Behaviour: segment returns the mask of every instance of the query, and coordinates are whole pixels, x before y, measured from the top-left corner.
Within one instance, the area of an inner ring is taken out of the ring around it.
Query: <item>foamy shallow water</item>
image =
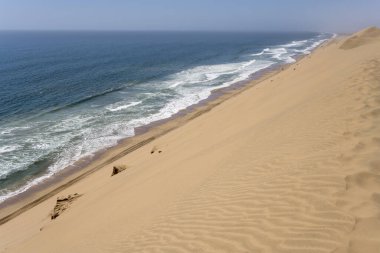
[[[2,86],[0,114],[0,202],[18,194],[45,180],[64,168],[84,157],[89,157],[99,150],[116,145],[118,140],[135,135],[134,128],[167,118],[209,97],[212,91],[248,79],[251,75],[274,65],[292,63],[297,56],[310,53],[313,49],[333,35],[327,34],[298,33],[282,34],[252,34],[162,33],[149,33],[105,34],[98,33],[38,34],[2,33],[0,69],[0,82]]]

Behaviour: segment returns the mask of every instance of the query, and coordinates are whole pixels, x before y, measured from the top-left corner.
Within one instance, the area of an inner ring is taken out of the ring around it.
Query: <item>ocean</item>
[[[0,203],[29,189],[82,158],[90,157],[100,150],[114,146],[122,139],[134,136],[136,127],[143,126],[156,121],[168,118],[186,108],[208,98],[212,91],[249,79],[252,75],[271,67],[292,63],[298,57],[309,53],[333,34],[304,32],[300,33],[202,32],[41,32],[2,31],[0,35]]]

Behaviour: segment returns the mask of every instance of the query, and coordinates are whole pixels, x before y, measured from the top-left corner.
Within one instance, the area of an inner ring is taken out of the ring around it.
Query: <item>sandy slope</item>
[[[230,99],[206,113],[114,163],[128,165],[127,170],[110,178],[112,164],[65,190],[60,195],[76,193],[84,194],[72,203],[71,207],[55,220],[50,220],[49,213],[54,207],[56,196],[0,226],[0,252],[44,253],[75,252],[307,252],[380,252],[380,93],[380,37],[371,35],[369,40],[365,38],[373,29],[355,35],[357,45],[340,48],[344,42],[334,43],[319,49],[290,68]],[[153,146],[158,150],[150,155]]]

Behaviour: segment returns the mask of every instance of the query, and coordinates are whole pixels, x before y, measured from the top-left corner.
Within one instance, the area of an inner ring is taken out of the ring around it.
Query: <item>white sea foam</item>
[[[75,162],[85,157],[90,157],[97,151],[101,149],[111,147],[117,144],[120,139],[134,135],[134,129],[128,125],[121,126],[117,123],[112,124],[100,129],[80,128],[81,123],[77,122],[74,128],[78,128],[79,133],[68,135],[64,138],[58,138],[44,139],[44,143],[38,142],[37,138],[30,139],[28,142],[34,144],[33,148],[34,148],[38,154],[38,150],[52,150],[66,143],[69,143],[70,138],[79,135],[85,136],[83,141],[67,147],[63,151],[52,165],[50,165],[46,173],[42,176],[28,181],[22,187],[12,191],[0,190],[0,203],[7,199],[17,195],[26,191],[32,187],[45,181],[67,166],[73,165]],[[25,167],[32,162],[39,159],[38,155],[29,158],[25,156],[25,161],[16,168],[0,171],[0,178],[5,178],[10,174]],[[62,130],[68,129],[68,122],[74,123],[78,118],[76,115],[75,119],[66,120],[66,124],[61,124]],[[4,148],[4,151],[10,151],[10,148]],[[9,167],[4,164],[4,168]],[[60,128],[57,125],[56,128]]]
[[[6,146],[0,147],[0,155],[13,151],[19,148],[21,146],[19,145],[9,145],[11,146]]]
[[[271,58],[275,59],[281,62],[290,63],[295,62],[295,59],[290,56],[292,56],[295,54],[289,53],[287,49],[283,47],[279,47],[277,48],[273,48],[265,50],[264,51],[265,54],[272,55]]]
[[[9,127],[3,128],[0,132],[1,135],[6,135],[11,134],[15,131],[28,129],[31,127],[29,126],[15,126],[13,127]]]
[[[293,41],[290,43],[283,45],[282,46],[287,48],[294,47],[299,47],[304,45],[309,41],[307,40],[301,40],[299,41]]]
[[[35,185],[37,185],[42,182],[51,177],[54,174],[49,173],[33,180],[31,180],[25,184],[25,185],[20,188],[11,192],[0,192],[0,203],[10,198],[18,195],[26,191]]]
[[[251,54],[251,56],[258,56],[262,55],[269,50],[271,50],[269,48],[265,48],[265,49],[258,53]]]
[[[176,82],[170,85],[169,84],[169,88],[174,88],[184,83],[181,81],[177,82]]]
[[[284,46],[282,47],[278,47],[266,48],[259,53],[253,54],[250,55],[255,57],[259,56],[264,57],[267,55],[276,60],[280,62],[291,63],[295,62],[295,60],[292,56],[296,55],[295,54],[291,52],[289,52],[287,48]]]
[[[199,66],[186,70],[177,73],[169,76],[167,81],[163,83],[170,88],[175,88],[183,85],[200,84],[209,82],[214,80],[218,78],[223,75],[229,75],[238,72],[242,66],[244,69],[244,64],[250,64],[253,62],[249,61],[248,62],[230,63],[226,64],[206,65]]]
[[[116,104],[106,107],[106,109],[113,112],[122,110],[138,105],[142,103],[142,101],[136,101],[138,102],[133,102],[126,104],[122,105]]]
[[[228,64],[229,66],[217,65],[226,72],[223,73],[231,73],[231,71],[237,72],[240,71],[238,75],[228,81],[224,82],[219,85],[206,88],[207,87],[196,87],[184,89],[179,90],[179,96],[168,103],[161,109],[160,108],[159,112],[149,116],[133,120],[129,124],[134,127],[145,125],[160,120],[168,118],[182,110],[187,108],[192,105],[196,104],[209,97],[213,90],[224,88],[229,86],[235,83],[245,80],[252,74],[258,71],[269,67],[275,63],[268,61],[263,61],[256,63],[256,60],[251,60],[251,61],[239,63],[240,67],[236,66],[236,63]],[[213,67],[207,66],[197,67],[197,69],[211,69],[214,71],[218,68],[214,65]],[[234,65],[233,69],[230,65]],[[196,71],[189,71],[192,72]]]
[[[328,40],[329,39],[322,39],[314,42],[309,46],[303,49],[299,50],[297,49],[293,51],[301,53],[306,54],[310,54],[312,50],[313,50],[320,45]]]
[[[290,43],[263,49],[261,52],[257,53],[251,54],[251,56],[256,57],[265,57],[265,55],[269,55],[271,58],[276,60],[280,62],[291,63],[297,61],[292,57],[298,54],[309,54],[314,49],[324,42],[328,40],[324,38],[316,41],[314,39],[308,40],[304,40],[294,41],[290,42]],[[321,35],[319,38],[326,37]],[[337,35],[333,34],[332,38]]]

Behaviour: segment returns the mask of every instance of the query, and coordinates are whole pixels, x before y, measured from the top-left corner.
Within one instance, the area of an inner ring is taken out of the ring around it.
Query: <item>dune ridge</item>
[[[365,38],[356,47],[342,49],[348,40],[331,42],[283,71],[231,98],[169,133],[153,140],[146,145],[122,157],[64,190],[60,195],[76,192],[82,195],[58,219],[51,221],[49,215],[56,198],[52,197],[0,226],[0,252],[60,253],[67,252],[294,252],[376,253],[380,251],[380,130],[380,37],[376,35],[367,40],[368,33],[375,33],[372,28],[353,35]],[[113,178],[109,176],[114,165],[125,164],[129,168]],[[153,148],[162,151],[152,153]]]
[[[340,49],[350,49],[358,47],[367,44],[371,42],[375,42],[376,38],[380,37],[380,29],[376,27],[370,27],[368,28],[363,30],[351,36],[344,41],[340,47]]]

